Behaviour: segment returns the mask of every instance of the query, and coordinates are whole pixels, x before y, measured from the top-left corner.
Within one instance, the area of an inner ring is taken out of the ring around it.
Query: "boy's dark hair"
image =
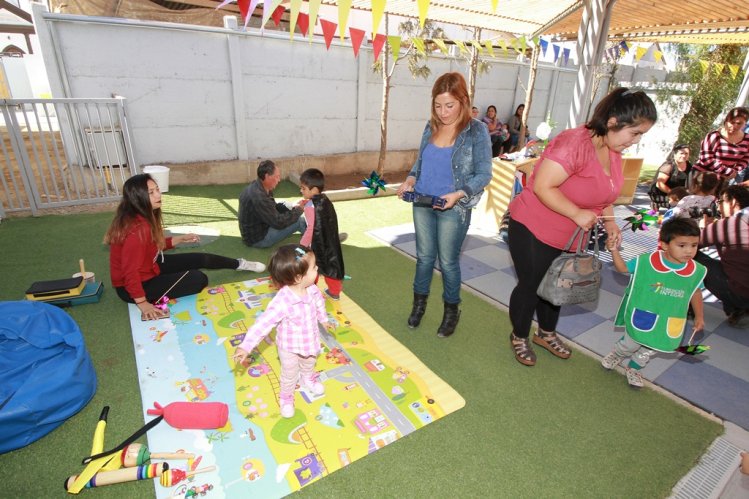
[[[678,200],[680,200],[688,195],[688,192],[686,188],[682,186],[678,186],[671,189],[668,194],[668,197],[674,197]]]
[[[309,261],[303,257],[308,253],[312,253],[311,249],[305,246],[298,244],[290,244],[281,246],[274,251],[270,258],[268,270],[272,280],[279,287],[291,285],[295,284],[299,278],[305,274],[309,268]]]
[[[672,218],[664,223],[660,229],[659,240],[663,242],[668,243],[676,237],[681,236],[687,236],[700,237],[700,229],[696,220],[689,218]]]
[[[264,160],[260,162],[260,163],[257,169],[257,176],[261,181],[265,179],[266,176],[272,174],[275,170],[276,167],[274,162],[271,160]]]
[[[321,193],[324,189],[325,181],[324,174],[318,169],[314,168],[310,168],[301,173],[300,179],[300,183],[305,186],[309,188],[317,188]]]
[[[745,185],[732,185],[723,190],[722,195],[724,198],[730,201],[736,201],[739,207],[739,208],[743,209],[749,206],[749,189]]]
[[[699,172],[694,177],[692,181],[692,189],[694,193],[700,191],[706,193],[714,193],[720,182],[718,175],[712,172]]]
[[[654,102],[642,91],[634,91],[624,87],[620,87],[612,91],[598,103],[590,120],[584,126],[593,132],[595,136],[604,137],[610,130],[616,131],[628,126],[635,126],[645,122],[655,123],[657,119],[657,112]],[[616,118],[616,125],[609,128],[608,122],[611,117]]]

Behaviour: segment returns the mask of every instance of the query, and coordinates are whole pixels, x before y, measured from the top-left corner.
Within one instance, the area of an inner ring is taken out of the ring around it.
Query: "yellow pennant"
[[[495,57],[495,56],[492,43],[490,39],[485,42],[485,46],[488,53],[491,57]]]
[[[309,0],[309,22],[308,35],[311,41],[313,37],[314,32],[317,18],[321,2],[321,0]]]
[[[637,48],[636,46],[635,60],[638,61],[646,54],[647,51],[648,50],[639,46]]]
[[[483,48],[479,40],[472,40],[471,43],[476,49],[478,52],[479,56],[483,55]]]
[[[423,39],[418,37],[414,37],[411,41],[416,49],[420,54],[426,55],[425,47],[425,43]]]
[[[295,27],[297,22],[300,9],[303,0],[291,0],[290,5],[290,24],[289,28],[290,38],[293,42]]]
[[[441,39],[433,39],[432,41],[438,46],[440,50],[443,54],[447,54],[448,50],[446,46],[444,41]]]
[[[378,32],[379,25],[381,21],[385,8],[386,0],[372,0],[371,3],[372,13],[373,27],[372,32],[373,34],[372,39],[374,39],[374,35]]]
[[[418,7],[419,15],[420,27],[423,28],[426,20],[428,8],[429,8],[430,0],[418,0]]]
[[[394,59],[396,59],[399,57],[401,42],[401,37],[396,35],[390,35],[387,37],[388,41],[389,46],[390,45],[392,54]]]
[[[491,0],[492,8],[492,12],[496,12],[496,11],[498,4],[498,0]]]
[[[703,74],[704,75],[708,69],[709,66],[709,62],[704,60],[699,60],[699,61]]]
[[[500,46],[504,52],[505,55],[508,55],[508,49],[506,41],[504,38],[500,38],[499,41]]]
[[[657,62],[661,62],[663,58],[663,54],[661,51],[655,50],[653,53],[654,57]]]
[[[463,42],[459,40],[454,40],[454,42],[458,47],[460,51],[461,54],[464,54],[468,52]]]
[[[720,76],[725,66],[725,64],[723,63],[714,63],[714,69],[716,76]]]
[[[265,0],[264,4],[261,28],[264,27],[267,22],[270,18],[275,9],[280,5],[282,0],[275,0],[269,1]]]
[[[731,75],[732,75],[732,79],[734,79],[735,80],[738,74],[739,68],[739,66],[737,65],[728,65],[729,70]]]
[[[345,30],[347,23],[348,17],[350,12],[352,0],[338,0],[339,28],[339,35],[341,40],[343,40],[345,36]]]

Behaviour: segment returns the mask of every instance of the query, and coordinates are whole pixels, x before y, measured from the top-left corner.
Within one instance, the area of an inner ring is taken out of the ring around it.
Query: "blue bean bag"
[[[0,429],[0,454],[28,445],[50,432],[85,406],[94,395],[96,388],[96,375],[79,327],[65,311],[52,305],[31,301],[16,301],[12,302],[0,302]]]

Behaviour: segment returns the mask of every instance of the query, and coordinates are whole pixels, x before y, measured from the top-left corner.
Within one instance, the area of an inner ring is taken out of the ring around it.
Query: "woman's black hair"
[[[624,87],[620,87],[612,91],[598,103],[590,120],[586,123],[585,127],[590,130],[597,136],[604,136],[610,131],[616,131],[628,126],[635,126],[645,122],[655,123],[657,119],[657,112],[654,102],[642,91],[634,91]],[[607,125],[611,118],[615,118],[616,124],[612,126]]]
[[[689,149],[691,154],[691,148],[688,144],[684,143],[680,143],[675,145],[672,149],[667,158],[666,162],[670,164],[675,166],[675,154],[680,151],[685,149]],[[687,158],[687,161],[689,165],[689,158]]]

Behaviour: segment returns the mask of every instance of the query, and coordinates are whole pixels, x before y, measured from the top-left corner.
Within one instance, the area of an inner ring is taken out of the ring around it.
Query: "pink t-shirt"
[[[540,201],[533,191],[536,173],[542,168],[544,159],[549,159],[562,165],[569,176],[559,187],[560,191],[572,202],[581,208],[590,210],[598,214],[617,199],[623,183],[621,153],[609,152],[611,176],[606,175],[597,157],[589,130],[582,126],[572,129],[563,131],[550,142],[536,164],[534,171],[524,189],[511,203],[509,208],[512,219],[524,225],[542,242],[553,247],[561,249],[566,245],[577,227],[572,220],[550,209]]]

